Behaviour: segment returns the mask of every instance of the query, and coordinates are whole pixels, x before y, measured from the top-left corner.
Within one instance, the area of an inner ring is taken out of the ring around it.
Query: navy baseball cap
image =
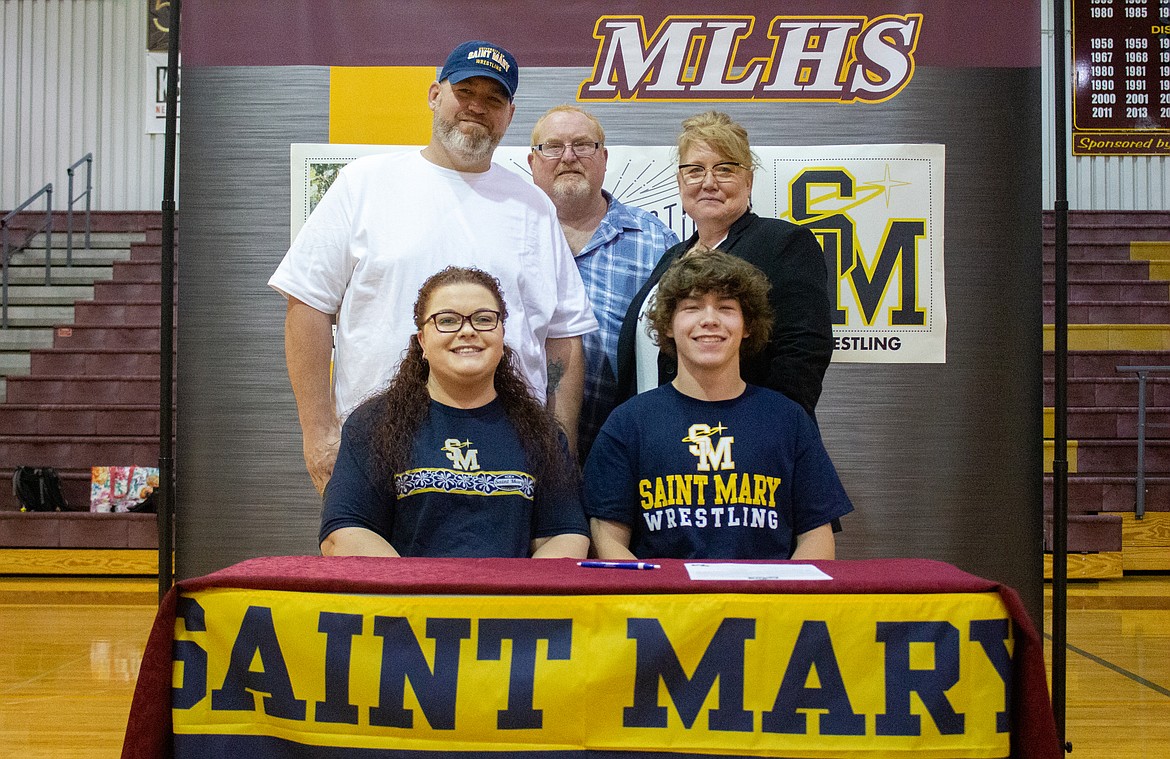
[[[507,91],[509,99],[513,99],[518,83],[518,67],[514,56],[501,46],[485,41],[468,41],[455,48],[447,58],[439,77],[439,81],[449,80],[453,84],[472,77],[485,76],[498,81]]]

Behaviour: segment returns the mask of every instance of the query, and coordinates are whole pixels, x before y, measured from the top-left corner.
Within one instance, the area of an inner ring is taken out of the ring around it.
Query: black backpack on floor
[[[17,467],[13,475],[13,491],[22,511],[59,511],[68,509],[68,503],[63,493],[59,474],[52,468]]]

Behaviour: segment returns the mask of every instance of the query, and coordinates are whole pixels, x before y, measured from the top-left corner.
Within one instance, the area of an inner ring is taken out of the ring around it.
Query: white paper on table
[[[744,580],[748,581],[765,580],[830,580],[833,578],[815,566],[806,564],[754,564],[732,563],[685,563],[685,567],[691,580]]]

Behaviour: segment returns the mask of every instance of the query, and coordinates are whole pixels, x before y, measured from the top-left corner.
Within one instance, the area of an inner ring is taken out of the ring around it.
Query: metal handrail
[[[0,328],[8,328],[8,311],[9,261],[10,249],[19,251],[27,247],[29,243],[39,232],[44,231],[46,236],[45,284],[50,285],[52,238],[52,202],[53,184],[48,183],[17,207],[0,219],[0,259],[2,259],[2,274],[0,274]],[[42,195],[46,196],[45,218],[40,227],[32,230],[23,242],[14,248],[9,247],[9,222]]]
[[[1116,371],[1136,373],[1138,380],[1138,402],[1137,441],[1138,449],[1137,468],[1135,486],[1136,493],[1135,506],[1135,519],[1144,519],[1146,490],[1145,485],[1145,449],[1146,427],[1146,382],[1148,373],[1170,372],[1170,366],[1116,366]]]
[[[68,182],[67,230],[67,255],[66,266],[72,266],[73,236],[73,211],[74,203],[81,198],[85,197],[85,248],[89,249],[91,245],[91,220],[92,172],[93,156],[91,151],[67,168]],[[86,188],[84,192],[74,197],[73,191],[74,183],[74,171],[81,163],[86,163]]]

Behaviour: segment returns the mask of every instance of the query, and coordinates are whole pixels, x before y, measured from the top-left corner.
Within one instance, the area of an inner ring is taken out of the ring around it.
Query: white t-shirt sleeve
[[[553,221],[548,236],[548,248],[552,253],[551,257],[556,278],[557,295],[556,306],[549,323],[547,338],[560,338],[577,336],[596,331],[599,327],[590,303],[582,280],[563,232],[556,218],[554,206],[552,217]]]
[[[352,273],[357,262],[350,242],[354,209],[353,194],[347,170],[343,168],[330,188],[310,215],[277,269],[268,282],[269,286],[287,297],[291,296],[324,313],[333,314],[338,312]]]
[[[658,366],[659,346],[646,330],[649,323],[649,311],[655,297],[658,285],[655,284],[645,298],[639,310],[635,335],[635,374],[636,392],[641,393],[651,390],[659,386]]]

